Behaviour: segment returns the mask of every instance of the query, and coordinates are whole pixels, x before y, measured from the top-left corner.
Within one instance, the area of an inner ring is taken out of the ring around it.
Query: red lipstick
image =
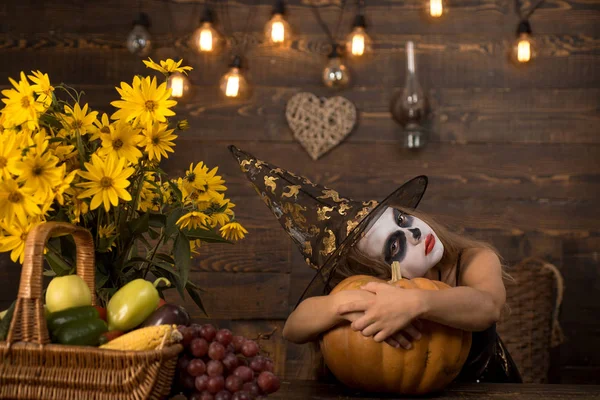
[[[425,240],[425,255],[427,255],[433,250],[436,241],[434,236],[430,233],[431,234],[428,234]]]

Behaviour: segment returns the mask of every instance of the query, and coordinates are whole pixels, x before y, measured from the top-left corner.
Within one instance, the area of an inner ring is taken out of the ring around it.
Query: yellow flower
[[[62,168],[61,173],[62,178],[58,185],[52,189],[54,195],[54,199],[61,205],[64,205],[64,194],[71,186],[71,184],[77,172],[77,170],[72,171],[65,176],[66,169],[66,165],[62,163],[61,168]]]
[[[202,212],[196,211],[192,211],[182,216],[176,223],[182,230],[184,228],[195,229],[205,225],[209,218],[207,215]]]
[[[198,249],[201,247],[202,241],[199,239],[194,240],[190,241],[190,250],[192,254],[192,255],[197,254],[199,253]]]
[[[16,137],[14,133],[7,131],[0,135],[0,178],[10,178],[10,171],[14,169],[14,165],[20,158],[20,152],[17,148],[16,143]]]
[[[160,209],[161,203],[161,196],[158,192],[158,190],[152,182],[156,181],[155,180],[155,176],[152,174],[147,174],[145,178],[143,183],[142,188],[140,195],[140,201],[138,205],[138,210],[141,210],[143,212],[147,212],[148,210],[157,211]]]
[[[177,122],[177,126],[176,124],[178,130],[184,131],[189,129],[189,123],[187,119],[183,119],[183,120]]]
[[[150,77],[142,78],[135,76],[131,87],[123,81],[120,88],[116,88],[121,96],[121,100],[110,102],[114,107],[119,108],[110,118],[127,122],[133,121],[134,125],[140,124],[144,125],[156,122],[166,122],[166,117],[176,115],[170,108],[176,105],[177,102],[169,99],[171,92],[166,83],[157,85],[156,77],[151,79]]]
[[[98,228],[98,234],[100,238],[110,238],[108,237],[114,236],[116,228],[112,223],[108,225],[100,225]]]
[[[48,152],[42,155],[31,152],[22,161],[16,162],[14,168],[18,173],[18,177],[17,182],[24,184],[24,187],[30,188],[34,194],[34,198],[39,204],[44,203],[47,197],[51,195],[52,190],[55,186],[59,185],[62,177],[61,170],[57,166],[59,159]]]
[[[52,92],[54,91],[54,87],[51,85],[50,80],[48,74],[44,74],[38,70],[39,71],[32,71],[32,75],[28,76],[30,80],[35,84],[31,86],[34,92],[38,94],[38,101],[43,103],[46,108],[50,106],[52,102]]]
[[[143,60],[143,62],[147,67],[158,71],[166,75],[168,75],[174,72],[178,72],[187,74],[187,71],[194,69],[190,66],[186,66],[180,67],[183,60],[182,59],[176,62],[172,59],[168,59],[165,61],[160,60],[160,65],[156,63],[149,57],[149,61]]]
[[[131,124],[120,121],[109,133],[101,133],[100,137],[102,141],[102,148],[98,150],[99,155],[104,156],[113,155],[119,158],[124,158],[134,165],[142,155],[141,151],[137,147],[141,139],[141,137],[138,130],[134,129]]]
[[[236,240],[243,239],[248,232],[242,225],[237,222],[231,222],[220,228],[220,232],[223,237],[228,240]]]
[[[4,125],[10,127],[26,124],[31,130],[38,126],[38,113],[43,113],[46,109],[43,103],[35,101],[34,92],[23,72],[20,73],[21,79],[18,83],[10,77],[9,80],[15,89],[7,89],[0,92],[7,97],[1,100],[6,104],[3,113],[6,119]]]
[[[89,207],[86,201],[79,198],[79,195],[84,191],[80,189],[72,186],[64,191],[70,196],[69,200],[71,204],[70,203],[69,210],[69,217],[71,223],[79,223],[81,216],[87,214],[89,210]]]
[[[78,171],[78,174],[88,181],[80,184],[79,186],[87,189],[77,197],[82,198],[92,197],[90,207],[92,211],[103,204],[105,211],[109,211],[111,204],[116,207],[120,198],[126,201],[130,201],[132,199],[130,194],[125,190],[131,183],[126,179],[133,174],[134,168],[125,168],[126,159],[117,159],[109,156],[104,162],[98,155],[92,154],[91,163],[85,163],[85,167],[86,171]]]
[[[26,188],[20,188],[18,184],[15,180],[9,178],[2,181],[0,181],[0,214],[5,218],[7,223],[10,225],[15,218],[23,225],[27,224],[28,217],[36,216],[42,213],[40,209],[33,199],[33,194],[36,189]]]
[[[91,136],[90,140],[100,139],[101,134],[111,134],[114,129],[112,124],[110,123],[108,115],[106,113],[102,113],[101,119],[97,119],[94,122],[94,130]]]
[[[171,205],[177,202],[178,200],[172,187],[168,182],[163,182],[162,187],[163,203]],[[177,182],[173,181],[171,182],[177,185]]]
[[[177,135],[172,134],[173,129],[167,129],[167,124],[153,124],[150,128],[150,126],[143,130],[143,137],[140,142],[140,146],[143,146],[145,151],[148,155],[149,160],[156,160],[160,162],[161,157],[169,158],[167,152],[174,152],[173,147],[176,145],[172,142],[177,138]]]
[[[211,219],[210,223],[211,227],[217,226],[218,225],[222,226],[226,224],[233,218],[234,214],[231,209],[236,205],[231,203],[229,199],[216,199],[217,207],[217,211],[213,212],[210,217]]]
[[[203,162],[200,162],[194,167],[193,163],[191,163],[189,169],[186,173],[183,179],[183,186],[188,194],[192,192],[196,189],[202,188],[206,186],[206,178],[208,170],[208,167],[205,166]]]
[[[65,113],[64,118],[65,127],[79,132],[80,135],[83,135],[94,132],[94,127],[93,123],[95,122],[98,112],[94,111],[88,112],[88,104],[85,104],[82,109],[77,102],[72,109],[70,106],[65,106]]]
[[[18,221],[14,221],[12,224],[5,222],[7,221],[0,222],[0,227],[5,231],[5,235],[0,238],[0,252],[6,252],[11,251],[10,257],[13,262],[18,262],[22,264],[24,259],[24,251],[26,239],[29,231],[40,222],[36,219],[35,221],[22,223]]]

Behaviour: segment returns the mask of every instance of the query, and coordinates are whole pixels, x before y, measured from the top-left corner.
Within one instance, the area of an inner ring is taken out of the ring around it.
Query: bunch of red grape
[[[242,336],[234,336],[230,330],[226,329],[217,330],[212,324],[199,325],[194,324],[188,327],[184,326],[178,327],[183,337],[182,344],[186,350],[179,358],[177,368],[179,380],[178,390],[182,391],[192,400],[255,400],[277,391],[281,385],[277,376],[273,373],[274,363],[270,358],[260,355],[259,345],[253,340],[247,339]]]

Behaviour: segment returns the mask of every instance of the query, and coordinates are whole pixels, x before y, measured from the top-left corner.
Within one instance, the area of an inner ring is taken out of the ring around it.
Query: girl
[[[374,201],[358,202],[342,196],[336,191],[314,183],[306,178],[274,166],[230,145],[230,150],[256,191],[296,244],[310,266],[318,271],[300,303],[286,321],[283,334],[286,339],[298,343],[316,341],[324,333],[338,324],[351,323],[351,327],[366,336],[395,347],[401,346],[410,351],[412,341],[420,340],[419,319],[425,319],[473,332],[471,351],[459,378],[472,381],[507,382],[521,382],[520,375],[495,330],[495,324],[500,318],[506,299],[501,261],[492,246],[454,234],[416,209],[427,187],[427,177],[421,176],[409,180],[381,202]],[[399,262],[402,276],[407,278],[424,277],[445,282],[453,288],[440,291],[398,288],[384,283],[369,283],[360,290],[343,291],[332,295],[323,295],[348,276],[366,273],[389,281],[392,262]],[[320,289],[316,296],[306,298],[306,294],[315,294],[314,288]]]
[[[506,295],[503,280],[505,276],[499,256],[490,245],[451,232],[428,216],[415,210],[388,207],[359,241],[348,250],[345,262],[338,264],[335,284],[347,277],[356,274],[369,274],[384,280],[391,279],[391,262],[399,261],[404,278],[424,277],[444,282],[453,287],[449,290],[435,291],[403,289],[383,283],[370,282],[360,290],[341,291],[332,295],[310,297],[301,302],[286,321],[283,336],[294,343],[304,343],[317,340],[321,334],[341,323],[351,323],[351,328],[379,342],[384,341],[394,347],[412,348],[411,342],[420,339],[419,319],[426,319],[457,328],[473,332],[473,342],[469,356],[458,379],[479,382],[521,382],[521,378],[515,365],[496,332],[495,325],[505,307]]]

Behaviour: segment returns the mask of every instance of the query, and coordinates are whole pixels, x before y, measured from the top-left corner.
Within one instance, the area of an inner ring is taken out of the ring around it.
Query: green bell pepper
[[[99,319],[99,314],[97,309],[93,306],[83,306],[79,307],[75,307],[52,313],[48,316],[47,321],[48,329],[53,333],[63,326],[73,321],[88,319]]]
[[[108,326],[110,331],[117,330],[124,331],[128,331],[136,327],[145,321],[155,310],[159,302],[159,295],[156,286],[163,280],[169,287],[170,283],[166,278],[158,278],[154,283],[141,279],[137,279],[128,283],[116,292],[110,300],[107,306],[107,312]]]
[[[108,331],[106,323],[102,320],[98,318],[89,318],[91,319],[75,320],[64,325],[56,331],[54,335],[56,342],[65,345],[98,346],[101,335]]]

